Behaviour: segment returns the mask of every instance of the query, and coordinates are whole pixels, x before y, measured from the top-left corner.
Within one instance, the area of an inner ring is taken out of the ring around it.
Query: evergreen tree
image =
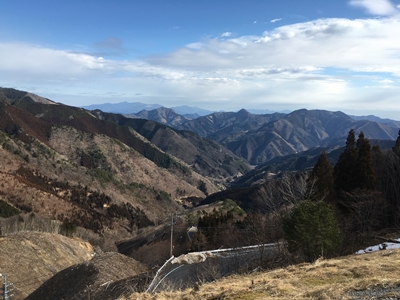
[[[356,183],[354,178],[354,174],[355,166],[357,162],[357,151],[355,147],[355,136],[354,131],[355,130],[351,129],[347,137],[345,150],[341,153],[339,158],[334,168],[334,181],[336,190],[341,191],[351,191],[356,187]]]
[[[317,162],[314,167],[310,176],[307,180],[307,190],[306,195],[310,200],[317,201],[323,199],[327,202],[334,204],[336,201],[336,197],[334,188],[334,184],[333,169],[328,160],[325,151],[323,150]]]
[[[386,222],[386,226],[398,227],[400,223],[400,179],[400,129],[399,134],[395,144],[391,151],[380,151],[375,145],[372,150],[372,155],[374,163],[374,168],[376,173],[377,185],[377,189],[383,193],[386,205],[384,207],[386,212],[382,219]]]
[[[283,229],[285,234],[285,238],[288,244],[288,250],[292,253],[301,253],[311,262],[320,256],[328,255],[340,246],[342,241],[342,237],[334,211],[331,205],[323,201],[314,202],[307,200],[297,206],[287,215],[283,219]]]
[[[0,199],[0,218],[7,218],[15,215],[20,213],[20,211],[14,207],[10,205],[6,202]]]
[[[361,189],[374,190],[376,187],[376,182],[375,171],[373,166],[372,153],[370,144],[368,139],[365,138],[363,132],[360,132],[357,142],[357,161],[354,172],[355,183],[355,187]]]
[[[400,157],[400,131],[399,129],[397,140],[396,138],[396,142],[393,148],[392,149],[393,152],[399,157]]]

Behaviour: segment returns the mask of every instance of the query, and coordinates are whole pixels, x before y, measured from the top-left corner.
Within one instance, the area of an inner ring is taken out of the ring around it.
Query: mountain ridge
[[[182,124],[173,126],[176,128],[193,131],[201,136],[213,138],[237,155],[242,157],[254,165],[266,162],[278,156],[283,156],[330,144],[334,141],[338,141],[342,145],[350,129],[354,128],[357,134],[362,130],[367,138],[396,140],[398,129],[377,122],[366,120],[357,121],[342,112],[333,112],[322,110],[311,110],[301,109],[288,114],[254,115],[243,109],[236,113],[230,112],[226,113],[221,112],[183,122]]]
[[[15,208],[19,214],[33,214],[39,218],[49,218],[63,224],[70,224],[91,232],[93,240],[107,249],[114,249],[116,240],[128,237],[133,232],[156,224],[168,216],[169,211],[182,211],[182,205],[187,197],[204,198],[206,193],[212,193],[220,189],[210,180],[193,170],[185,163],[161,150],[131,128],[100,119],[91,112],[78,108],[38,101],[25,98],[26,92],[6,90],[8,94],[12,93],[12,99],[0,101],[0,157],[1,173],[0,200]],[[18,223],[17,219],[13,218],[6,221]]]
[[[94,112],[98,117],[124,126],[128,126],[143,136],[148,140],[167,153],[179,158],[201,174],[210,177],[214,180],[232,177],[240,173],[244,173],[250,170],[251,166],[223,146],[211,139],[206,139],[201,137],[190,131],[178,130],[160,123],[144,119],[134,119],[100,112],[100,111]]]

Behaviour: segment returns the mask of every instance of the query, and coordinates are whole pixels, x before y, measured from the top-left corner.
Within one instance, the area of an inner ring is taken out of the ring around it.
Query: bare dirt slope
[[[31,232],[21,232],[10,235],[0,237],[0,273],[7,275],[7,281],[13,283],[14,295],[13,299],[24,299],[44,282],[60,271],[70,266],[90,260],[94,252],[93,248],[90,244],[79,239],[71,239],[58,234]]]
[[[128,285],[121,281],[132,278],[147,271],[147,268],[142,264],[119,253],[107,252],[109,253],[96,253],[92,260],[72,266],[58,273],[46,282],[34,292],[26,298],[27,300],[80,299],[117,299],[121,294],[125,294],[134,291],[132,284]]]

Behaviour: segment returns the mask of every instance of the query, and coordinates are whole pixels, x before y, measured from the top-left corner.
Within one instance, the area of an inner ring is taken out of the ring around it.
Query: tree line
[[[236,218],[229,211],[225,214],[214,212],[198,219],[199,232],[192,241],[192,250],[203,250],[230,244],[243,245],[247,243],[261,244],[285,239],[290,253],[297,258],[312,261],[321,256],[326,257],[354,252],[356,248],[370,241],[373,233],[399,228],[400,204],[400,132],[393,149],[383,151],[377,146],[371,146],[369,141],[361,131],[356,139],[355,133],[352,128],[348,134],[346,145],[334,167],[330,165],[325,151],[323,151],[314,167],[307,176],[298,175],[286,176],[280,179],[278,184],[270,183],[271,189],[265,192],[265,204],[270,208],[268,213],[249,213],[243,218]]]

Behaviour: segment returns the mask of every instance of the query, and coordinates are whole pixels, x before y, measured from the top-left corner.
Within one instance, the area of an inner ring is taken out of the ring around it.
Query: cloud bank
[[[398,9],[398,5],[397,7],[392,4],[389,0],[352,0],[348,3],[355,7],[359,7],[364,9],[368,13],[373,15],[386,16],[394,15],[399,13]]]
[[[86,101],[100,102],[99,97],[113,96],[113,102],[126,101],[120,97],[128,97],[130,101],[147,99],[168,106],[186,104],[212,109],[235,110],[243,107],[264,109],[297,109],[302,107],[335,110],[340,109],[351,113],[365,109],[365,113],[382,111],[381,115],[392,117],[389,112],[398,114],[400,110],[398,98],[400,87],[400,18],[396,17],[397,8],[386,0],[353,0],[349,4],[366,9],[369,13],[389,17],[350,20],[341,18],[322,19],[278,27],[259,35],[232,37],[231,32],[225,32],[219,37],[195,42],[170,53],[137,60],[109,59],[86,53],[81,53],[21,43],[0,43],[0,79],[4,86],[25,87],[36,87],[37,92],[53,95],[93,95]],[[114,39],[107,39],[96,46],[107,48],[121,48],[122,41]],[[72,102],[73,97],[64,97],[73,105],[81,105]]]

